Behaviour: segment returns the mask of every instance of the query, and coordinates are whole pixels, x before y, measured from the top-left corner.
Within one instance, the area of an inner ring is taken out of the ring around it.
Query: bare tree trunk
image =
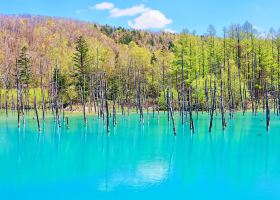
[[[278,95],[278,105],[277,110],[278,110],[277,114],[279,115],[280,111],[280,46],[277,46],[277,79]]]
[[[104,91],[105,89],[104,93],[105,95],[105,99],[106,115],[106,127],[107,133],[110,132],[109,123],[109,112],[108,103],[108,99],[107,94],[108,96],[107,92],[108,94],[108,83],[106,77],[106,73],[105,75],[105,84]]]
[[[168,89],[167,100],[168,112],[170,113],[173,127],[173,132],[175,136],[176,134],[176,129],[174,120],[173,111],[172,104],[170,98],[171,89],[170,82],[170,76],[169,74],[168,85]],[[169,119],[168,120],[169,122]]]
[[[8,109],[9,95],[9,91],[7,83],[8,84],[7,82],[6,84],[6,90],[5,103],[6,117],[7,119],[8,117]]]
[[[238,29],[237,31],[237,57],[238,73],[239,89],[240,96],[241,106],[243,114],[244,114],[245,111],[244,106],[242,91],[241,80],[241,50],[240,37],[240,33]]]
[[[265,92],[266,106],[266,128],[267,132],[269,130],[270,122],[270,110],[269,105],[268,94],[268,90],[267,81],[265,84]]]
[[[91,68],[90,81],[90,86],[91,96],[93,100],[94,113],[95,112],[96,114],[96,105],[95,92],[94,77],[92,69]]]
[[[188,92],[187,98],[188,104],[188,109],[190,120],[190,129],[193,134],[195,133],[193,120],[192,111],[192,102],[191,104],[192,100],[191,102],[192,89],[190,85],[187,92]]]
[[[198,120],[198,75],[196,71],[196,83],[195,98],[195,106],[197,118]]]
[[[164,104],[164,108],[163,109],[165,114],[166,107],[165,109],[166,101],[165,86],[165,66],[163,62],[162,69],[162,86],[164,101],[163,106]]]
[[[222,129],[224,130],[226,126],[225,113],[224,108],[223,93],[223,80],[222,71],[222,67],[220,64],[220,102],[221,106],[220,104],[221,109],[222,121]]]
[[[0,88],[0,111],[2,115],[2,88]]]
[[[113,94],[113,126],[115,127],[117,123],[116,116],[116,103],[115,94]]]
[[[152,100],[152,107],[153,117],[154,119],[155,111],[155,97],[153,93]],[[154,88],[155,87],[154,84],[154,71],[152,68],[152,87]],[[153,67],[154,69],[154,66]]]
[[[137,95],[138,99],[137,97],[138,101],[138,105],[140,113],[140,120],[142,123],[143,124],[144,124],[144,120],[143,111],[141,99],[141,88],[140,73],[138,69],[138,88],[137,93],[138,93]]]
[[[58,69],[56,65],[55,72],[55,96],[54,96],[55,98],[54,103],[55,101],[55,106],[56,120],[59,127],[61,126],[60,121],[59,110],[58,95]]]
[[[43,81],[43,71],[41,63],[40,65],[40,85],[41,89],[42,101],[42,116],[44,121],[45,119],[45,99],[44,94],[45,96],[44,92]]]
[[[86,115],[85,100],[86,102],[85,97],[85,69],[83,69],[83,82],[82,95],[82,99],[83,113],[84,121],[84,125],[87,126],[87,119]]]
[[[184,84],[185,86],[184,79],[184,52],[182,49],[182,59],[181,74],[181,99],[180,97],[181,101],[181,106],[180,110],[181,116],[181,121],[183,125],[184,123],[184,118],[185,102],[185,91]]]
[[[20,99],[19,94],[19,77],[18,64],[16,60],[16,80],[17,94],[17,116],[18,124],[18,128],[20,128],[20,114],[19,101],[20,103],[19,97]]]
[[[213,119],[213,115],[216,107],[215,102],[216,104],[216,81],[214,78],[214,88],[212,100],[212,104],[210,114],[210,118],[209,133],[210,133],[212,129]]]
[[[39,132],[41,132],[40,122],[38,112],[37,103],[35,89],[34,91],[34,107],[37,121],[38,129]]]
[[[130,66],[128,69],[127,77],[126,81],[127,79],[127,84],[126,97],[127,109],[128,115],[129,117],[130,111],[130,83],[129,85],[130,77]]]

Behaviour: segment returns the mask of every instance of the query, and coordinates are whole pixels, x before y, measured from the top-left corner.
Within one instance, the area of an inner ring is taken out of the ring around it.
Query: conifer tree
[[[86,113],[85,109],[86,95],[87,88],[86,88],[89,77],[89,68],[88,51],[88,46],[83,36],[79,36],[76,42],[76,46],[75,51],[73,58],[74,66],[74,75],[76,88],[79,94],[81,91],[82,99],[83,113],[85,126],[87,124]]]
[[[29,108],[29,89],[31,81],[31,66],[30,59],[28,56],[28,49],[25,45],[21,50],[20,55],[18,61],[19,80],[19,82],[21,86],[24,91],[25,97],[26,102],[27,100],[27,105]]]

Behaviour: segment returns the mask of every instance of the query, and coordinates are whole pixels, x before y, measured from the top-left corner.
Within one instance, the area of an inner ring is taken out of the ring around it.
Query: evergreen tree
[[[25,88],[29,88],[29,84],[31,83],[31,68],[30,59],[27,54],[28,49],[25,45],[21,50],[21,52],[18,61],[19,76],[19,80],[23,87]]]
[[[87,90],[86,87],[87,84],[86,84],[89,80],[89,68],[88,51],[88,47],[86,42],[83,36],[79,36],[76,42],[76,46],[75,50],[76,50],[73,57],[74,67],[74,75],[76,88],[78,89],[78,93],[81,92],[82,94],[82,101],[84,118],[85,126],[87,123],[85,111],[86,93]]]
[[[25,95],[25,99],[27,102],[27,106],[29,109],[29,89],[31,81],[32,81],[31,78],[32,73],[31,70],[30,58],[29,58],[27,53],[28,49],[25,45],[21,50],[20,55],[18,61],[19,82],[20,85],[23,90]]]

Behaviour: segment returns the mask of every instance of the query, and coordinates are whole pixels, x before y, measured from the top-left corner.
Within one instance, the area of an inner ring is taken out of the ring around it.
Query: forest
[[[82,111],[87,125],[87,115],[93,113],[104,118],[107,124],[107,131],[109,131],[109,116],[113,115],[113,124],[116,125],[116,115],[119,111],[124,115],[134,112],[140,113],[140,121],[144,121],[144,112],[149,110],[154,114],[163,111],[167,112],[169,120],[173,121],[174,134],[176,134],[174,123],[174,112],[179,111],[182,123],[190,122],[190,129],[194,132],[193,118],[200,112],[208,112],[210,116],[209,132],[211,132],[213,116],[216,112],[221,113],[223,130],[226,126],[226,115],[233,119],[235,111],[256,113],[265,110],[267,129],[269,128],[269,121],[270,111],[279,114],[280,110],[280,36],[278,32],[272,29],[266,35],[259,33],[248,21],[241,25],[234,24],[224,28],[222,35],[217,34],[215,28],[210,24],[204,35],[198,35],[185,29],[182,33],[152,32],[126,29],[68,19],[37,16],[18,16],[0,15],[0,55],[1,95],[0,100],[1,110],[5,109],[8,117],[8,110],[16,110],[18,114],[18,124],[28,109],[35,109],[38,120],[38,110],[42,110],[43,120],[47,110],[51,110],[60,124],[61,113],[64,119],[64,111]]]

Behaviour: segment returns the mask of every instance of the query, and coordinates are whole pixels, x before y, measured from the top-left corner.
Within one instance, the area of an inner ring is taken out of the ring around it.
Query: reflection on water
[[[99,190],[102,191],[111,191],[115,189],[119,186],[126,186],[131,187],[135,189],[143,189],[147,187],[150,187],[154,185],[162,183],[167,177],[167,175],[168,165],[162,161],[153,161],[151,162],[139,163],[137,167],[131,171],[121,170],[116,170],[113,175],[112,173],[109,177],[105,177],[109,180],[102,180],[99,186]]]
[[[59,130],[52,117],[47,118],[42,124],[42,134],[38,134],[36,122],[30,116],[20,130],[17,127],[16,116],[10,115],[10,119],[0,118],[0,192],[4,199],[22,199],[23,196],[29,199],[47,199],[65,198],[70,199],[119,199],[142,199],[146,198],[177,199],[193,198],[198,199],[280,199],[280,145],[279,120],[276,116],[272,116],[270,133],[265,132],[264,114],[253,116],[249,113],[244,117],[237,113],[234,121],[228,121],[228,127],[222,133],[220,117],[216,119],[213,128],[213,134],[208,133],[209,120],[207,114],[202,115],[195,121],[196,135],[190,134],[189,125],[182,126],[178,118],[177,129],[178,134],[175,138],[172,133],[172,126],[167,121],[167,116],[161,113],[159,120],[150,115],[144,126],[139,123],[138,115],[123,118],[119,116],[116,128],[111,127],[111,133],[107,134],[101,120],[90,116],[88,126],[84,128],[82,117],[69,117],[69,124],[70,128],[68,131],[63,123]]]

